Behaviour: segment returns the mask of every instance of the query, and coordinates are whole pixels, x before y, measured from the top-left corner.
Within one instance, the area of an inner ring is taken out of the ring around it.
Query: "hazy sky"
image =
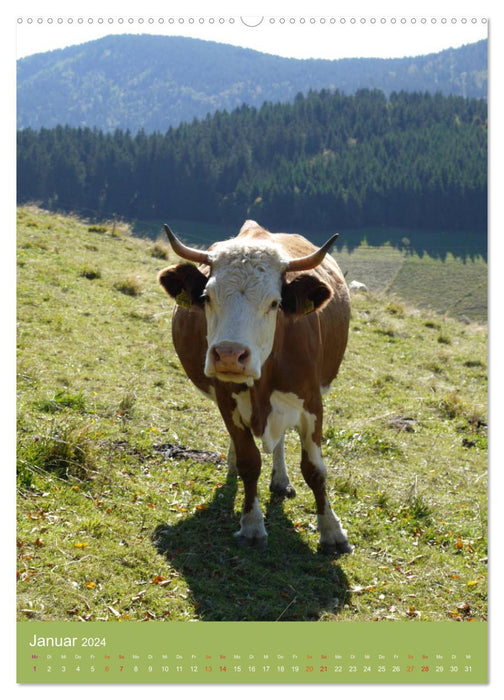
[[[109,34],[145,34],[182,35],[248,47],[268,53],[296,58],[395,57],[421,55],[474,42],[487,37],[488,23],[484,15],[467,15],[447,13],[433,16],[425,15],[349,14],[339,15],[307,13],[275,14],[254,17],[235,14],[149,14],[121,14],[114,12],[99,14],[84,14],[50,13],[45,10],[43,14],[20,12],[16,19],[16,50],[18,58],[96,39]]]

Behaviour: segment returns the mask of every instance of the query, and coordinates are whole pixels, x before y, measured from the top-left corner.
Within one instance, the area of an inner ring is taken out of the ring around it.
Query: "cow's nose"
[[[212,347],[212,355],[214,366],[216,371],[222,373],[244,373],[248,364],[250,356],[250,350],[244,345],[237,343],[226,341],[221,343],[217,344]]]

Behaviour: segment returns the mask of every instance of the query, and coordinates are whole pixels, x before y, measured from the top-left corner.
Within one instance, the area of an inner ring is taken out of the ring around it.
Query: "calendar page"
[[[488,684],[487,313],[487,92],[488,18],[473,13],[391,15],[377,5],[363,15],[335,7],[253,16],[211,11],[192,15],[181,5],[152,14],[133,12],[20,11],[16,18],[18,417],[17,518],[17,684]]]
[[[197,630],[187,623],[154,624],[143,626],[91,623],[84,628],[63,623],[18,623],[18,670],[20,681],[30,683],[247,683],[483,683],[487,682],[486,661],[486,624],[463,625],[455,636],[452,623],[444,622],[419,625],[396,624],[393,629],[372,623],[340,623],[335,630],[331,624],[256,622],[241,623],[212,622],[199,624]]]

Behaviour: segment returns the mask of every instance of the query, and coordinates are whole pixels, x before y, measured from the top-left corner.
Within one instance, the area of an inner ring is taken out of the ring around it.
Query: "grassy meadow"
[[[217,408],[192,388],[172,347],[170,321],[173,304],[157,284],[156,275],[172,256],[164,244],[134,238],[125,225],[98,225],[26,207],[18,209],[18,486],[17,567],[19,620],[115,621],[182,620],[466,621],[487,619],[487,328],[479,322],[464,323],[451,316],[415,308],[389,293],[354,294],[349,346],[338,378],[325,400],[324,450],[330,499],[356,551],[338,559],[318,553],[314,499],[301,477],[299,440],[293,432],[286,437],[286,454],[297,498],[280,503],[269,495],[270,458],[265,456],[259,491],[269,536],[268,550],[261,552],[239,547],[234,540],[242,499],[242,485],[226,473],[227,436]],[[382,272],[392,293],[404,261],[394,269]]]

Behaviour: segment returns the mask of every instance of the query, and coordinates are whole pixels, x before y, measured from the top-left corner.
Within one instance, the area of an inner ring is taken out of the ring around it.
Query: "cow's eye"
[[[271,302],[270,308],[273,310],[277,309],[279,307],[279,303],[278,300],[275,300]]]
[[[210,296],[206,293],[204,291],[201,297],[201,298],[205,305],[206,304],[210,304]]]

